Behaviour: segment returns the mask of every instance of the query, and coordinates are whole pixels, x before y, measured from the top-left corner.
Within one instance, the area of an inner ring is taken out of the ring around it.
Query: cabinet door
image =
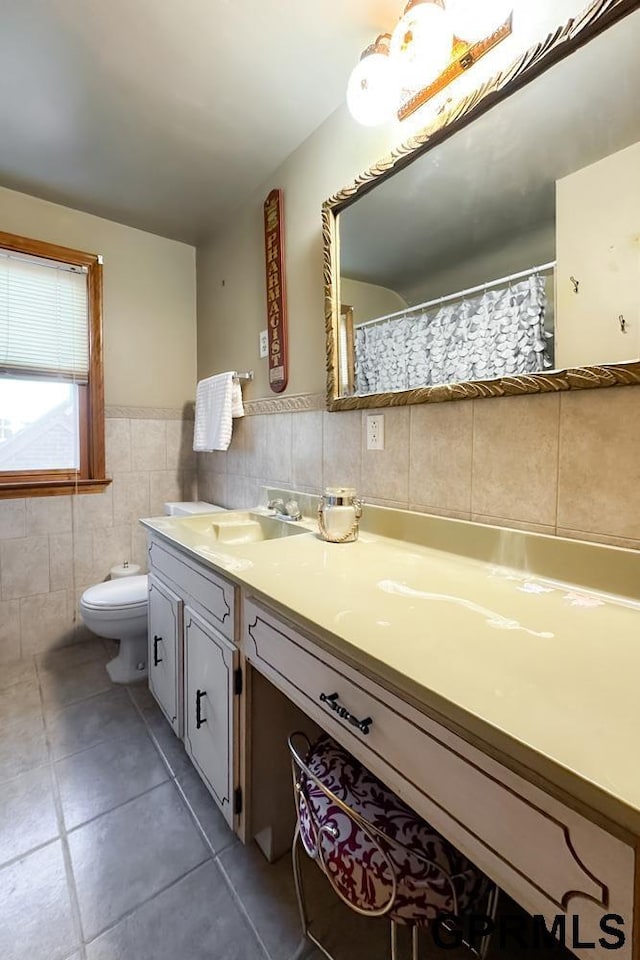
[[[234,755],[233,745],[234,727],[234,671],[237,667],[238,651],[214,627],[204,621],[187,605],[184,612],[185,686],[185,746],[193,762],[230,826],[233,822]]]
[[[149,688],[162,709],[177,736],[182,736],[181,679],[181,653],[183,601],[160,581],[150,575],[149,582],[149,635],[148,668]]]

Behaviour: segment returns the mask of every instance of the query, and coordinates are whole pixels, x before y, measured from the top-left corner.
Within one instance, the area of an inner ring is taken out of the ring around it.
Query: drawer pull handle
[[[206,695],[206,691],[196,690],[196,729],[200,729],[203,724],[207,722],[207,720],[201,716],[201,699]]]
[[[339,717],[354,726],[364,735],[368,735],[373,722],[372,718],[368,717],[360,721],[343,706],[339,702],[338,693],[327,694],[321,693],[319,697],[320,701],[327,704]]]
[[[163,661],[163,657],[158,657],[158,644],[162,641],[162,637],[155,635],[153,643],[153,660],[154,666],[156,666]]]

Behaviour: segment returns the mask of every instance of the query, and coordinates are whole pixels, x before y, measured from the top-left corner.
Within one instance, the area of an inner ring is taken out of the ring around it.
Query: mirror
[[[391,167],[386,163],[325,204],[329,406],[333,409],[555,390],[640,381],[640,57],[640,9],[617,3],[625,17],[604,30],[595,7],[565,44],[571,55],[559,60],[553,44],[523,72],[535,70],[535,79],[523,84],[521,72],[500,90],[498,101],[487,110],[478,99],[456,119],[442,118],[427,132],[419,148],[400,152]]]

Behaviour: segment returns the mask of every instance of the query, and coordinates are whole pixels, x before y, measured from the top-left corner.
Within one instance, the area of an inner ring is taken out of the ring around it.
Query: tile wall
[[[180,419],[178,413],[118,409],[106,422],[108,472],[114,483],[101,495],[0,501],[0,664],[81,639],[84,630],[77,614],[77,602],[85,587],[105,579],[111,566],[127,558],[145,567],[145,535],[136,520],[161,513],[166,500],[200,498],[232,508],[257,504],[261,485],[282,486],[316,494],[330,484],[353,485],[371,502],[640,549],[640,389],[619,388],[562,394],[414,406],[385,410],[385,451],[366,451],[364,427],[367,411],[329,414],[321,409],[253,414],[235,422],[232,444],[226,453],[192,454],[192,421]]]
[[[107,474],[114,481],[102,494],[64,497],[0,500],[0,663],[31,656],[82,638],[84,631],[76,607],[84,588],[107,578],[110,568],[128,558],[146,570],[146,538],[137,521],[140,517],[161,514],[166,500],[194,499],[196,492],[195,461],[192,449],[192,421],[180,419],[180,412],[118,408],[106,421]]]
[[[234,435],[228,453],[197,454],[199,498],[235,508],[256,504],[261,483],[317,493],[326,485],[353,485],[369,502],[640,549],[640,388],[615,388],[559,394],[433,404],[385,409],[385,451],[366,451],[364,426],[368,410],[329,414],[320,409],[301,412],[259,413],[234,422]]]

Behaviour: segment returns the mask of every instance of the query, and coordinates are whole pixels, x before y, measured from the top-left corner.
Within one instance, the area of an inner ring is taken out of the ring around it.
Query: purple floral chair
[[[289,738],[297,816],[292,854],[295,884],[304,934],[331,960],[332,956],[310,932],[305,900],[300,859],[301,846],[323,871],[337,895],[358,914],[374,917],[389,916],[391,923],[391,959],[398,960],[398,924],[412,927],[412,959],[418,960],[418,931],[439,916],[474,912],[493,917],[497,906],[498,889],[487,877],[342,747],[325,735],[312,745],[303,733],[294,733]],[[467,944],[476,955],[484,959],[489,941],[485,936],[476,948]]]

